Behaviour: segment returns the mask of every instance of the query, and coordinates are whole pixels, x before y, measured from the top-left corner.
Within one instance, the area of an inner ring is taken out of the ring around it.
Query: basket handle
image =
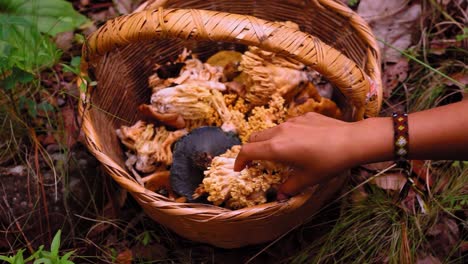
[[[265,50],[284,54],[298,60],[316,70],[337,86],[348,99],[356,109],[354,119],[363,119],[365,111],[370,116],[377,114],[378,109],[365,109],[369,107],[373,108],[379,94],[377,86],[378,82],[374,81],[353,61],[337,50],[323,42],[318,38],[298,30],[290,28],[281,24],[264,20],[251,16],[214,11],[193,9],[164,9],[160,8],[133,13],[129,15],[121,16],[109,21],[97,31],[91,35],[83,49],[84,66],[82,70],[86,72],[87,64],[94,61],[99,57],[112,50],[135,42],[171,38],[232,42],[248,45],[254,45]]]

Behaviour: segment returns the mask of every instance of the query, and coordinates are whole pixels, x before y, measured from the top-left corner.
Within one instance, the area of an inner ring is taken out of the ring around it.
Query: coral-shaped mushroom
[[[214,158],[211,163],[211,166],[204,172],[205,176],[201,185],[196,191],[195,197],[208,193],[208,201],[218,206],[224,204],[225,208],[238,209],[253,206],[267,202],[267,192],[276,188],[287,179],[289,172],[288,167],[270,162],[260,161],[253,162],[252,165],[239,172],[233,170],[235,160],[242,146],[238,145],[233,147],[223,154]]]
[[[272,97],[267,106],[258,106],[253,108],[247,120],[242,121],[241,116],[241,112],[237,110],[231,110],[231,118],[235,123],[238,129],[238,133],[240,138],[243,143],[247,142],[251,134],[251,133],[264,130],[275,126],[285,121],[287,112],[287,110],[284,106],[284,98],[276,93]]]
[[[252,46],[242,55],[242,60],[240,64],[240,68],[243,72],[246,87],[246,92],[245,96],[248,101],[256,105],[263,105],[267,103],[273,94],[278,94],[284,97],[291,97],[302,89],[308,81],[308,76],[305,65],[295,60],[279,54],[262,50],[257,47]]]
[[[134,166],[137,171],[144,173],[150,173],[156,171],[159,167],[169,165],[172,163],[172,152],[171,148],[172,144],[187,133],[186,129],[174,131],[168,131],[163,127],[155,128],[153,124],[147,124],[142,121],[138,121],[136,124],[130,127],[124,126],[116,130],[117,135],[126,147],[133,152],[130,155],[126,166]]]

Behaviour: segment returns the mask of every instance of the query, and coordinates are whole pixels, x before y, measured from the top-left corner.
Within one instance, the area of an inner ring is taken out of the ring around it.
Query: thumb
[[[278,192],[278,196],[281,197],[290,196],[294,196],[305,188],[314,183],[312,182],[313,177],[310,172],[307,172],[303,170],[295,169],[294,171],[288,178],[280,187]]]

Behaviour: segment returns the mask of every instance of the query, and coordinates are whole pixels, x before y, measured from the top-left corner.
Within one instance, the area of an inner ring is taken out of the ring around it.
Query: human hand
[[[291,119],[286,122],[272,128],[252,134],[248,143],[244,144],[236,160],[234,169],[238,171],[243,169],[251,160],[269,160],[284,163],[292,166],[293,172],[288,179],[279,189],[279,195],[294,195],[305,187],[326,181],[343,171],[368,160],[369,153],[377,154],[378,151],[363,151],[363,148],[368,147],[382,148],[375,140],[373,134],[380,132],[373,129],[364,121],[350,123],[334,119],[315,113],[309,113],[303,116]],[[392,124],[390,120],[386,120],[379,128],[390,131],[384,135],[388,143],[383,147],[392,149]]]

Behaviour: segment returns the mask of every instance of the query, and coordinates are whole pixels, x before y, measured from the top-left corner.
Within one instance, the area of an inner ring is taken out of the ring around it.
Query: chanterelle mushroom
[[[134,165],[137,170],[143,173],[152,173],[162,165],[170,165],[172,162],[172,152],[171,148],[172,144],[187,133],[185,129],[174,131],[168,131],[163,127],[155,128],[153,124],[147,124],[142,121],[138,121],[136,124],[130,127],[124,126],[116,130],[117,135],[125,146],[133,152],[129,154],[128,162],[127,166]]]
[[[306,114],[308,112],[314,112],[318,113],[334,118],[339,119],[343,117],[341,111],[335,103],[331,100],[327,98],[321,96],[315,86],[311,83],[309,83],[306,89],[305,89],[291,102],[287,111],[287,118],[295,117]]]
[[[288,167],[270,162],[260,161],[255,162],[250,166],[239,172],[233,170],[235,160],[242,146],[236,145],[223,154],[214,158],[211,163],[210,167],[204,172],[205,176],[202,183],[195,193],[195,197],[208,193],[207,199],[215,205],[220,205],[224,203],[226,208],[237,209],[257,205],[267,202],[267,192],[271,189],[275,189],[286,180],[289,174]]]

